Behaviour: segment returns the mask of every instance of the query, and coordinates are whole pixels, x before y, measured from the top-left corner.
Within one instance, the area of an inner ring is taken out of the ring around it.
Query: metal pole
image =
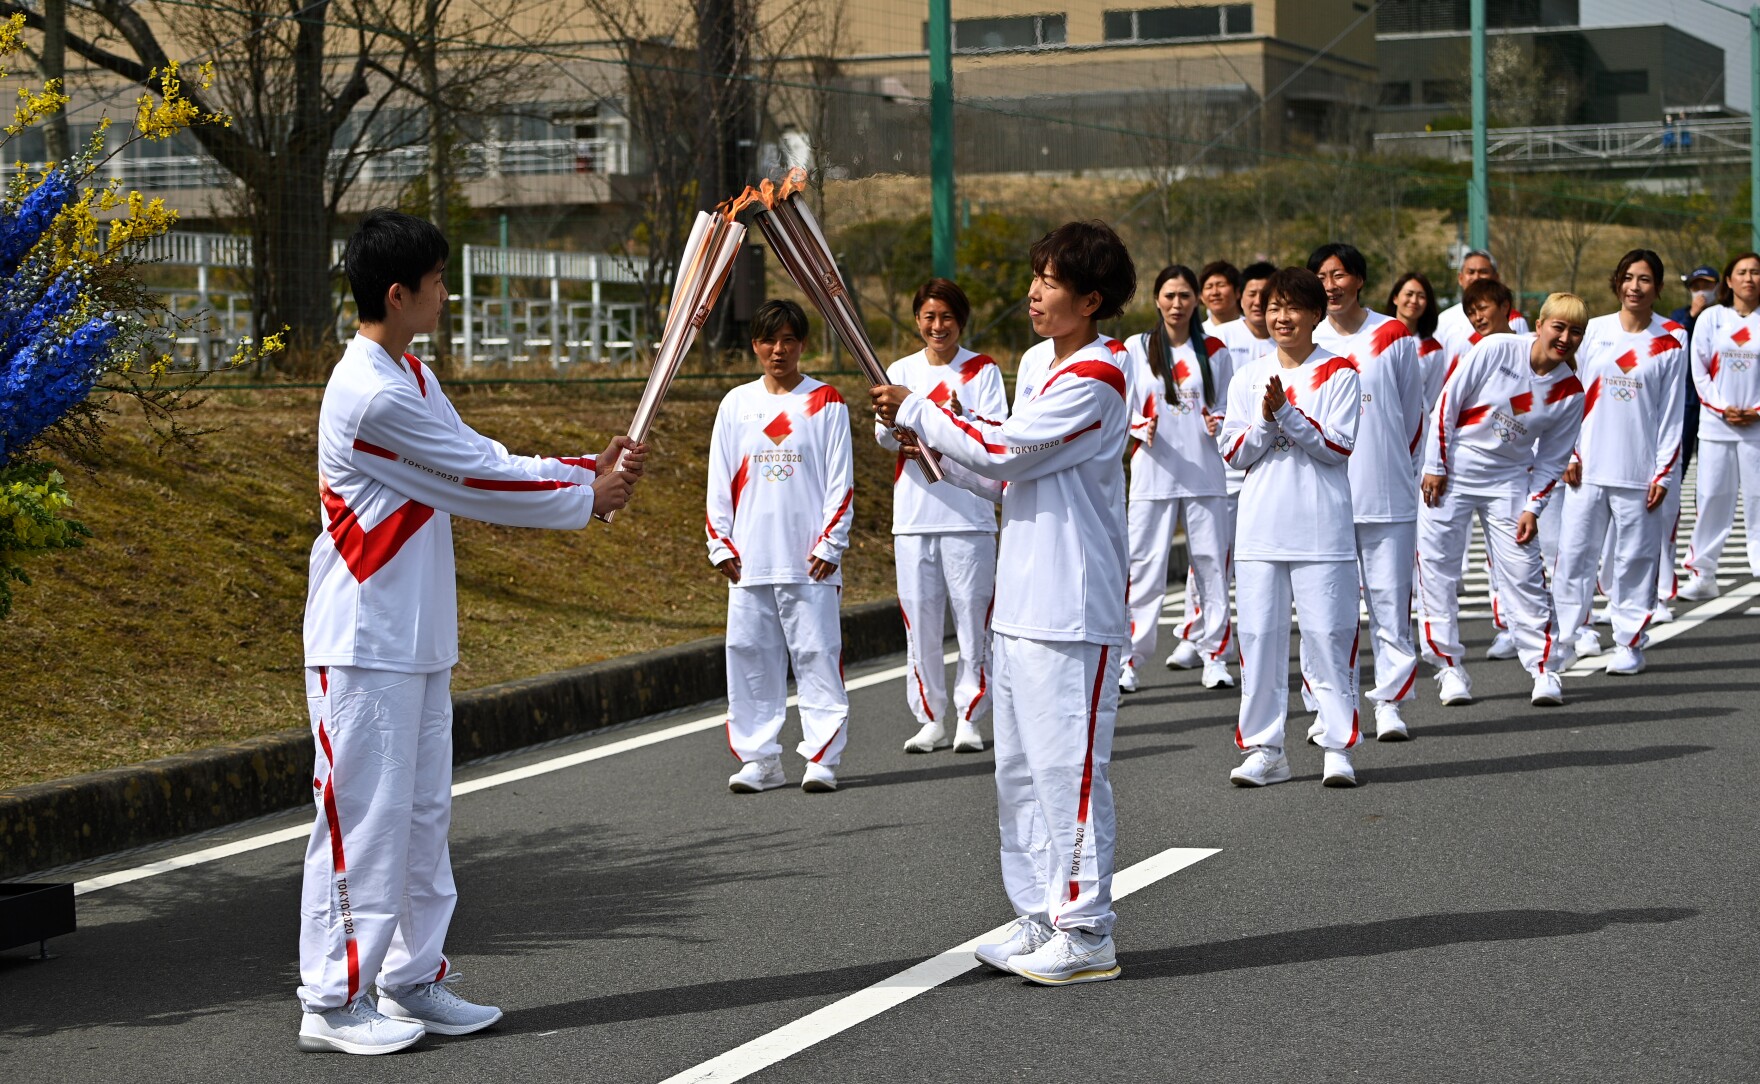
[[[1471,0],[1470,8],[1471,28],[1471,102],[1473,150],[1473,172],[1469,192],[1468,211],[1470,248],[1484,250],[1489,248],[1488,207],[1487,116],[1486,73],[1486,0]]]
[[[955,212],[951,0],[929,0],[929,42],[931,93],[930,97],[933,270],[937,277],[952,278],[955,274]]]
[[[1750,8],[1750,190],[1751,246],[1760,252],[1760,110],[1755,103],[1760,103],[1760,4]]]
[[[551,314],[551,333],[552,343],[551,356],[553,368],[558,368],[568,360],[560,290],[559,257],[553,253],[548,258]]]
[[[467,244],[463,246],[463,271],[462,276],[463,298],[463,364],[467,369],[474,364],[475,330],[476,315],[473,286],[472,263],[473,250],[471,245]]]

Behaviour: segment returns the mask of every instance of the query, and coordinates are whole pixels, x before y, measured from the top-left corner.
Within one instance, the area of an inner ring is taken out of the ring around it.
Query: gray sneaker
[[[503,1014],[499,1007],[479,1005],[466,1001],[450,991],[445,984],[459,977],[456,972],[442,981],[418,985],[395,997],[380,990],[379,1009],[388,1019],[414,1023],[433,1033],[452,1036],[470,1034],[491,1026],[502,1018]]]
[[[1009,970],[1038,985],[1055,986],[1111,980],[1121,973],[1112,938],[1108,935],[1078,930],[1057,931],[1051,939],[1032,953],[1013,957],[1009,962]]]
[[[374,1055],[392,1053],[408,1048],[424,1037],[426,1030],[421,1023],[391,1019],[379,1011],[364,993],[342,1007],[303,1014],[297,1041],[298,1050],[309,1052],[340,1052],[359,1055]]]

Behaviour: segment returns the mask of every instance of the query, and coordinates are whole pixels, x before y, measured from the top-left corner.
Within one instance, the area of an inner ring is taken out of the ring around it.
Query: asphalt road
[[[1054,991],[974,970],[766,1068],[755,1079],[774,1082],[875,1081],[1731,1081],[1759,1079],[1760,710],[1760,597],[1654,648],[1643,677],[1573,676],[1563,709],[1532,709],[1516,663],[1474,662],[1476,704],[1442,709],[1426,679],[1407,745],[1363,745],[1356,790],[1322,789],[1318,751],[1291,741],[1296,779],[1258,792],[1228,786],[1236,696],[1153,666],[1120,711],[1114,767],[1122,869],[1172,846],[1219,850],[1120,902],[1121,981]],[[723,782],[735,765],[716,730],[680,737],[459,797],[451,842],[463,896],[448,945],[466,996],[503,1005],[508,1015],[494,1030],[377,1059],[296,1053],[295,932],[301,842],[286,842],[81,896],[79,934],[53,943],[54,961],[0,952],[0,1081],[471,1080],[654,1082],[681,1073],[955,946],[1011,917],[999,884],[990,755],[906,756],[899,746],[912,729],[899,679],[857,691],[840,793],[731,796]],[[460,781],[658,731],[714,707],[461,770]],[[91,865],[64,877],[75,880],[308,821],[300,814]],[[1490,639],[1487,622],[1466,623],[1475,658]]]

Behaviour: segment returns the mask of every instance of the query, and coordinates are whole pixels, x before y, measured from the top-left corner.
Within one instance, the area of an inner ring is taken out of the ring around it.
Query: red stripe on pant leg
[[[1360,627],[1353,637],[1353,644],[1350,655],[1350,680],[1347,686],[1353,693],[1353,720],[1351,736],[1345,748],[1351,748],[1358,743],[1360,736],[1360,709],[1357,704],[1357,685],[1359,678]]]
[[[1098,703],[1101,696],[1110,647],[1103,644],[1091,699],[1087,744],[1076,822],[1079,834],[1088,817],[1093,768],[1093,747],[1096,734]],[[1077,878],[1072,875],[1069,884],[1069,901],[1073,902],[1079,893]],[[1080,844],[1078,841],[1072,874],[1079,874],[1080,864]]]
[[[318,669],[321,691],[325,696],[328,692],[327,667],[319,667]]]
[[[917,685],[920,706],[930,722],[936,721],[927,701],[924,685],[916,666],[912,666],[912,673]]]
[[[1639,629],[1630,642],[1628,646],[1634,649],[1638,648],[1644,633],[1648,626],[1652,622],[1654,615],[1653,611],[1646,615]]]
[[[1212,661],[1219,661],[1223,659],[1230,643],[1232,632],[1232,622],[1225,622],[1224,634],[1217,650],[1211,656]]]
[[[340,819],[334,791],[334,765],[332,761],[330,778],[326,780],[323,793],[324,812],[331,845],[334,878],[341,881],[342,890],[346,890],[346,863]],[[360,984],[357,943],[353,934],[347,931],[352,924],[350,914],[345,911],[344,919],[348,982],[347,1000],[352,1002],[359,992]],[[318,732],[328,758],[331,749],[321,721]]]
[[[1545,631],[1545,640],[1541,657],[1538,664],[1539,673],[1546,674],[1546,667],[1549,660],[1553,642],[1553,638],[1549,626]]]
[[[984,697],[987,690],[986,674],[984,667],[980,664],[979,671],[979,687],[964,716],[965,720],[969,722],[975,709]]]
[[[818,763],[828,750],[846,724],[840,724],[839,728],[834,733],[824,746],[811,758],[811,763]]]
[[[443,980],[449,969],[449,962],[443,955],[440,967],[433,981],[437,983]]]
[[[1395,702],[1401,701],[1406,698],[1413,688],[1418,670],[1418,665],[1417,660],[1414,660],[1410,673],[1406,681],[1394,698]]]
[[[724,725],[726,732],[728,746],[730,753],[736,761],[743,763],[742,759],[734,748],[731,733],[731,718],[725,720]]]

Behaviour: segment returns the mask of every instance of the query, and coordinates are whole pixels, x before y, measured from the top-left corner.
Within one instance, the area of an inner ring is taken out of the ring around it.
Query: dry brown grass
[[[80,518],[96,533],[87,548],[34,563],[35,587],[19,587],[15,615],[0,627],[0,788],[124,764],[304,725],[301,634],[308,551],[320,523],[314,473],[318,390],[216,393],[195,415],[203,424],[222,427],[194,448],[160,452],[144,425],[124,417],[114,435],[119,461],[95,478],[67,470]],[[731,382],[679,385],[661,416],[648,478],[613,528],[597,523],[584,532],[536,531],[456,521],[462,659],[453,687],[464,690],[720,633],[727,590],[704,556],[702,491],[709,430],[720,394]],[[458,387],[451,393],[466,421],[518,452],[595,452],[628,422],[638,387]],[[859,384],[834,377],[851,403],[857,439],[857,516],[845,573],[850,603],[891,596],[893,583],[890,519],[891,460],[874,445]]]

